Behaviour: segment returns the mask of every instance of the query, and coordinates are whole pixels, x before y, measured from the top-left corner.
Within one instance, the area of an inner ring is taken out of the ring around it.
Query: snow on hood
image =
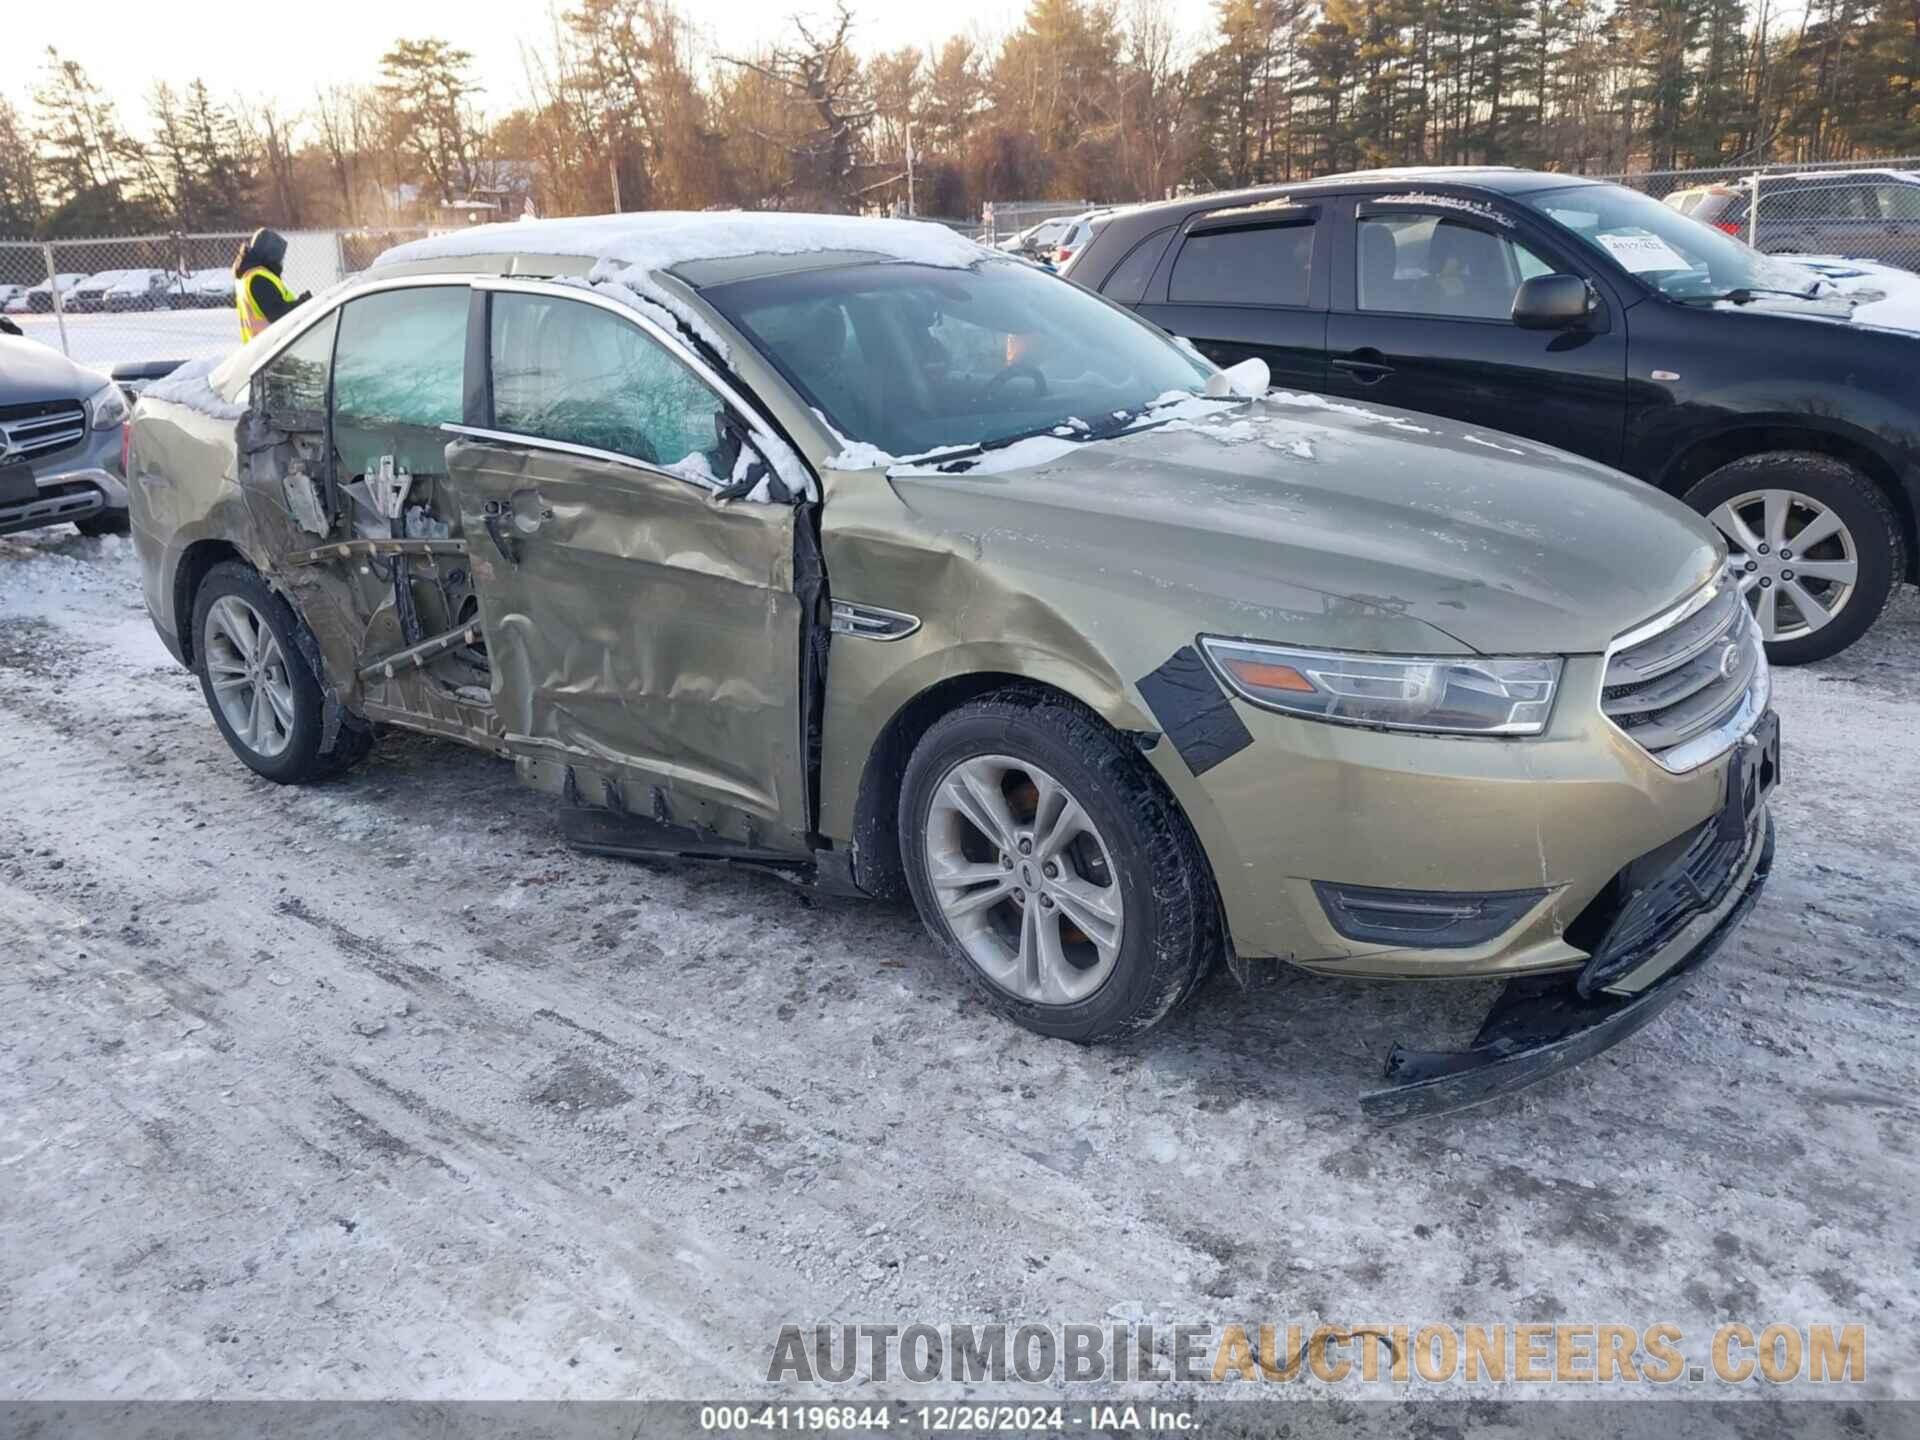
[[[227,359],[222,356],[188,362],[161,379],[146,386],[140,397],[177,404],[217,419],[236,421],[245,414],[245,405],[228,401],[212,387],[210,373]]]
[[[657,273],[687,261],[764,254],[784,255],[836,251],[868,253],[888,259],[961,269],[995,253],[942,226],[919,221],[779,212],[642,212],[626,214],[489,224],[405,243],[382,253],[375,265],[514,253],[572,255]]]
[[[1920,333],[1920,274],[1875,261],[1832,256],[1794,257],[1788,262],[1813,272],[1832,290],[1846,295],[1855,301],[1851,317],[1855,323]]]

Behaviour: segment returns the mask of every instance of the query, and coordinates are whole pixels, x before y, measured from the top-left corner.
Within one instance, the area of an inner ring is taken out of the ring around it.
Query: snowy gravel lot
[[[1285,979],[1250,995],[1218,976],[1190,1009],[1138,1044],[1094,1051],[1038,1039],[980,1010],[942,970],[910,912],[816,897],[754,874],[579,858],[559,844],[549,801],[515,786],[508,766],[440,742],[392,736],[349,778],[313,789],[279,790],[236,762],[145,618],[131,546],[52,530],[0,544],[0,1397],[665,1397],[759,1392],[779,1324],[839,1321],[1675,1321],[1699,1351],[1717,1321],[1861,1321],[1869,1334],[1867,1394],[1920,1398],[1912,1335],[1919,1315],[1920,602],[1907,590],[1871,638],[1835,661],[1778,676],[1786,751],[1778,869],[1763,903],[1686,1000],[1637,1037],[1564,1078],[1477,1112],[1378,1131],[1356,1111],[1392,1040],[1464,1040],[1492,991]]]

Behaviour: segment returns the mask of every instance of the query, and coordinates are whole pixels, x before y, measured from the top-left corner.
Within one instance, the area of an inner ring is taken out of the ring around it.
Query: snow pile
[[[1896,267],[1872,261],[1823,256],[1819,257],[1793,257],[1790,262],[1814,273],[1831,288],[1856,300],[1851,319],[1861,324],[1920,332],[1920,275]]]
[[[210,375],[227,357],[221,356],[186,363],[162,379],[146,386],[141,398],[150,398],[184,406],[217,419],[236,421],[245,414],[245,404],[230,402],[211,387]]]
[[[918,221],[774,212],[646,212],[642,213],[489,224],[402,244],[381,254],[375,266],[494,254],[523,253],[569,255],[611,262],[645,272],[658,272],[687,261],[764,254],[799,254],[834,251],[875,255],[886,259],[963,269],[994,253],[943,226]]]
[[[1332,400],[1317,394],[1273,390],[1265,397],[1269,402],[1296,408],[1324,410],[1366,418],[1406,433],[1432,434],[1439,433],[1414,423],[1403,416],[1386,414],[1366,407]]]

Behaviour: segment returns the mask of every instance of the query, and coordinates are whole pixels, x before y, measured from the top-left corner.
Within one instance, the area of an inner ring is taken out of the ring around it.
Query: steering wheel
[[[1027,361],[1016,361],[1008,365],[986,381],[982,388],[983,396],[992,395],[1002,386],[1016,379],[1027,379],[1034,383],[1036,397],[1047,395],[1049,389],[1046,377],[1036,365]]]

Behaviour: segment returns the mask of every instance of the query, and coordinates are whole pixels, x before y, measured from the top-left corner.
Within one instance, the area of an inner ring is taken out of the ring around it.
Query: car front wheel
[[[1786,666],[1835,656],[1864,634],[1879,616],[1904,568],[1902,527],[1885,495],[1867,476],[1843,461],[1821,453],[1777,451],[1746,457],[1712,472],[1686,492],[1684,499],[1713,523],[1727,542],[1735,572],[1758,621],[1770,661]]]
[[[338,773],[362,757],[371,746],[371,732],[343,718],[328,736],[323,694],[299,645],[299,621],[289,605],[251,567],[229,561],[211,569],[196,594],[193,626],[195,667],[213,718],[232,749],[253,770],[275,783],[303,783]]]
[[[918,745],[908,765],[900,803],[900,831],[909,883],[924,924],[952,961],[998,1009],[1040,1034],[1087,1043],[1117,1039],[1149,1029],[1193,991],[1221,951],[1219,911],[1210,871],[1189,826],[1140,753],[1089,712],[1046,691],[1013,689],[972,702],[937,721]]]

